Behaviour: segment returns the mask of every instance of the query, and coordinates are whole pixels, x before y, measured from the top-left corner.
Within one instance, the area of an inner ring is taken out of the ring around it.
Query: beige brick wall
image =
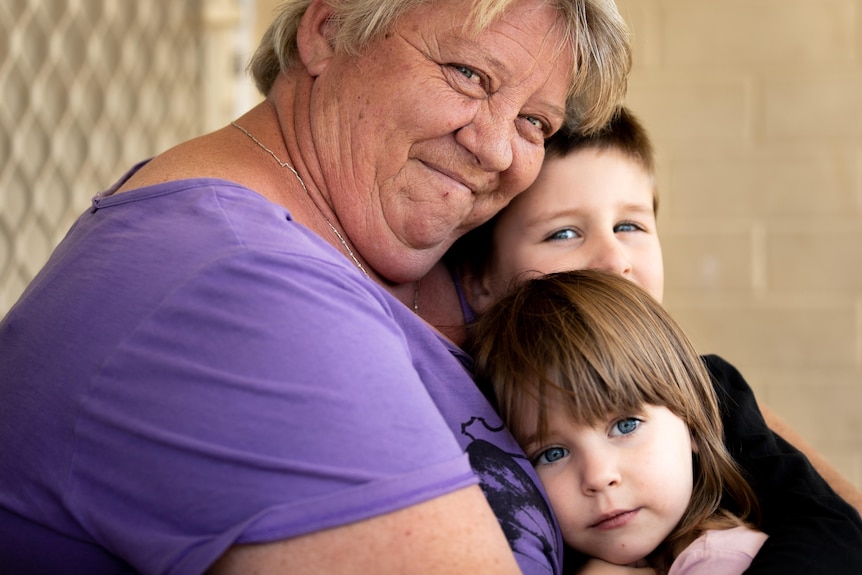
[[[862,0],[616,0],[634,33],[635,61],[628,102],[650,130],[659,153],[660,223],[667,268],[666,303],[703,352],[719,353],[740,368],[764,403],[774,409],[858,486],[862,487]]]

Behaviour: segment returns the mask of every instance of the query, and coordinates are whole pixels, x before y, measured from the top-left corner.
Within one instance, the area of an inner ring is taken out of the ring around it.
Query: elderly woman
[[[630,59],[626,30],[611,0],[294,0],[287,3],[266,35],[251,67],[267,100],[223,129],[187,142],[133,168],[116,185],[96,197],[0,327],[0,567],[18,573],[312,573],[560,573],[561,540],[533,470],[465,370],[465,357],[413,312],[422,301],[419,281],[460,234],[486,220],[533,181],[542,163],[544,139],[565,125],[589,131],[605,123],[624,92]]]

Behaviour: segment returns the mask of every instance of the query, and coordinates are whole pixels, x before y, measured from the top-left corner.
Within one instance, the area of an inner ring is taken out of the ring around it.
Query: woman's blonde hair
[[[666,568],[677,554],[707,528],[741,525],[744,519],[757,516],[758,509],[754,493],[724,445],[722,424],[716,396],[705,366],[680,327],[656,300],[640,287],[622,277],[606,272],[583,270],[557,273],[523,282],[481,315],[471,329],[467,347],[474,357],[478,383],[492,385],[502,417],[517,440],[536,433],[541,437],[547,433],[548,402],[564,400],[572,417],[577,423],[594,424],[612,414],[634,414],[645,404],[665,407],[686,422],[698,450],[694,456],[694,484],[691,502],[676,529],[651,558],[654,567]],[[524,429],[516,413],[524,401],[534,401],[538,407],[538,429]],[[729,495],[737,515],[722,509],[722,498]]]
[[[561,23],[574,55],[575,67],[567,105],[567,129],[590,134],[607,123],[625,95],[631,62],[631,51],[628,29],[612,0],[547,0],[562,16]],[[412,8],[436,0],[325,0],[334,10],[336,24],[335,46],[347,53],[359,54],[363,47],[391,28],[401,15]],[[260,92],[267,95],[278,74],[289,71],[298,59],[297,34],[300,22],[311,0],[289,0],[281,5],[275,19],[266,32],[249,65],[249,69]],[[475,33],[484,29],[519,0],[472,0],[472,19],[464,25]]]

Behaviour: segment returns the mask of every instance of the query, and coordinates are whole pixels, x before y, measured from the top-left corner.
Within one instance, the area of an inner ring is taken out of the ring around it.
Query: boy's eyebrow
[[[537,215],[526,220],[525,227],[530,228],[535,227],[546,222],[547,220],[564,217],[580,216],[590,213],[591,210],[574,207],[569,209],[559,210],[548,210],[538,213]],[[627,213],[636,213],[650,215],[654,215],[655,213],[652,203],[630,202],[614,207],[619,211]]]
[[[652,202],[646,204],[638,202],[636,203],[628,203],[621,206],[623,211],[630,212],[647,213],[645,214],[653,215],[655,211]]]

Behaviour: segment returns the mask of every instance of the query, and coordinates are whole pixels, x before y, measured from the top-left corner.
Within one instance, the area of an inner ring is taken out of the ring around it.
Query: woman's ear
[[[308,73],[313,77],[319,76],[325,69],[335,53],[334,43],[335,27],[332,17],[333,11],[323,0],[312,0],[301,19],[297,33],[297,45],[299,56]]]

